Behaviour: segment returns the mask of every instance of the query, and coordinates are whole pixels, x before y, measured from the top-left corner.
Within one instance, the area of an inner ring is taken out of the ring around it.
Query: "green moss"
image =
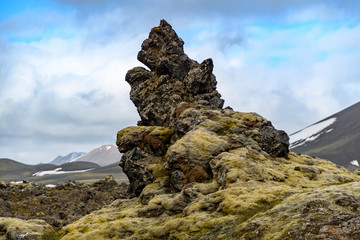
[[[315,214],[317,215],[313,215],[311,219],[315,221],[320,221],[328,218],[329,216],[329,214],[324,214],[326,215],[322,214],[323,215]]]
[[[238,125],[235,121],[227,120],[225,121],[224,121],[222,125],[219,128],[215,129],[215,133],[218,135],[222,136],[229,132],[229,129]]]
[[[256,206],[245,211],[240,214],[241,216],[241,220],[244,222],[256,215],[256,214],[264,212],[271,209],[282,201],[278,200],[278,199],[271,200],[261,199],[257,201],[256,202]]]
[[[57,240],[61,239],[64,235],[64,233],[62,232],[52,232],[48,233],[45,233],[42,237],[41,239],[44,240]]]
[[[170,139],[170,138],[174,132],[174,129],[172,129],[164,127],[158,127],[151,131],[150,135],[158,138],[164,143],[168,142]]]
[[[343,185],[348,183],[350,182],[336,182],[334,183],[330,183],[324,184],[321,186],[327,187],[325,186],[330,186]]]

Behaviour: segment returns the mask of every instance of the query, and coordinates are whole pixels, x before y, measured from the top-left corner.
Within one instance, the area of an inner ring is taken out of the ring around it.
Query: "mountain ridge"
[[[86,153],[84,152],[72,152],[64,156],[58,155],[55,159],[48,163],[56,165],[60,165],[64,163],[69,162],[84,155]]]
[[[360,160],[360,150],[358,147],[360,144],[360,137],[358,133],[360,132],[360,123],[359,119],[360,113],[360,101],[350,106],[303,129],[290,135],[290,140],[291,144],[290,147],[292,151],[299,153],[306,154],[330,160],[335,163],[353,170],[359,167],[351,163],[355,160]],[[330,124],[304,138],[297,139],[296,141],[292,141],[291,139],[308,130],[312,127],[333,120]]]
[[[117,147],[111,144],[106,144],[108,145],[103,145],[99,147],[95,148],[90,151],[86,153],[80,152],[73,152],[66,155],[65,157],[59,156],[49,163],[51,164],[60,165],[64,163],[71,162],[90,162],[95,163],[101,166],[104,166],[115,163],[120,161],[122,155],[117,149]]]

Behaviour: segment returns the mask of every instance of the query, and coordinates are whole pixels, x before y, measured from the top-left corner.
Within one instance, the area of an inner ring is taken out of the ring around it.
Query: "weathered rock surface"
[[[151,71],[141,68],[136,68],[129,71],[126,77],[131,86],[131,97],[141,117],[140,126],[128,127],[118,132],[117,143],[120,151],[124,153],[120,163],[130,182],[129,193],[137,197],[116,200],[111,205],[94,212],[63,228],[60,232],[62,239],[194,239],[359,239],[360,191],[360,177],[328,161],[294,153],[288,150],[288,137],[286,133],[275,129],[269,121],[255,113],[241,113],[228,108],[223,109],[220,95],[216,90],[216,81],[211,72],[213,67],[211,60],[206,60],[200,65],[183,54],[183,42],[165,21],[161,21],[160,26],[152,29],[148,39],[144,41],[138,57]]]

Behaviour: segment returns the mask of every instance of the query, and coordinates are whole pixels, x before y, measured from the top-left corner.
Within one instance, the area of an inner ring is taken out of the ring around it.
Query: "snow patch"
[[[62,174],[71,173],[76,173],[85,172],[93,170],[93,168],[91,169],[80,170],[68,171],[62,171],[61,172],[62,168],[57,168],[53,170],[44,171],[40,171],[33,174],[31,175],[37,177],[39,176],[50,175]]]
[[[85,155],[87,154],[84,154],[80,155],[80,156],[73,159],[68,162],[72,163],[70,162],[76,162],[77,161]]]
[[[356,166],[359,167],[360,167],[360,165],[358,161],[359,160],[354,160],[350,162],[351,164]]]
[[[323,134],[322,130],[333,124],[336,120],[336,118],[332,118],[312,125],[289,136],[290,138],[290,149],[300,146],[304,145],[305,143],[310,142],[316,140],[319,136]],[[334,129],[331,129],[326,131],[326,133],[330,132]]]
[[[16,184],[20,184],[24,183],[23,179],[22,181],[12,181],[9,183]]]
[[[106,146],[106,149],[109,150],[113,147],[111,146]]]
[[[44,186],[51,188],[53,188],[57,186],[53,184],[52,184],[48,184]]]

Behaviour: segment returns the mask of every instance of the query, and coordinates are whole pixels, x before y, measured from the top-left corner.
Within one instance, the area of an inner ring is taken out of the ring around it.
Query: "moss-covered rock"
[[[167,147],[166,146],[169,142],[170,138],[174,131],[174,130],[165,127],[147,126],[138,126],[136,127],[129,127],[125,128],[118,132],[117,137],[117,142],[116,142],[119,147],[119,152],[125,152],[130,150],[135,147],[139,147],[143,150],[152,154],[162,154],[166,151]]]
[[[6,218],[0,217],[0,240],[17,240],[22,239],[41,240],[43,235],[49,233],[53,232],[54,230],[50,225],[43,220],[24,220],[16,218]]]
[[[206,183],[195,183],[189,184],[179,193],[158,192],[147,199],[145,206],[137,197],[105,208],[78,221],[64,228],[65,235],[62,239],[85,239],[89,236],[96,236],[100,239],[317,239],[336,239],[337,234],[352,239],[357,239],[357,225],[360,202],[360,177],[328,161],[297,154],[291,152],[287,158],[274,158],[250,148],[239,148],[218,155],[215,159],[226,165],[227,170],[225,187],[220,189],[217,181]],[[296,169],[305,169],[310,166],[321,171],[315,171],[317,178],[309,178],[308,174]],[[155,192],[162,188],[156,182],[144,188],[144,195],[150,192]],[[81,229],[87,229],[85,234]]]
[[[173,129],[155,126],[139,126],[135,127],[128,127],[118,132],[117,137],[117,144],[119,147],[119,151],[124,152],[120,164],[130,181],[129,194],[135,196],[139,196],[143,188],[148,184],[152,183],[155,179],[165,175],[165,171],[162,165],[163,163],[163,156],[166,152],[170,143],[170,139],[174,131]]]
[[[183,137],[174,143],[168,150],[165,156],[166,162],[166,167],[170,172],[170,183],[175,190],[179,191],[183,188],[185,184],[193,182],[202,182],[212,180],[212,172],[209,163],[215,156],[228,149],[230,145],[226,138],[219,136],[212,132],[204,128],[198,128],[189,132]]]

